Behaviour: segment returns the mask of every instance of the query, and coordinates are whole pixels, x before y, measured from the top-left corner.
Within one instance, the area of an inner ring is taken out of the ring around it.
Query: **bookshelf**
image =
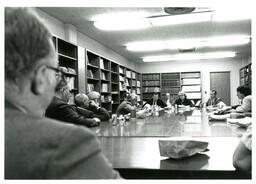
[[[190,99],[194,100],[195,104],[198,100],[201,100],[201,73],[199,72],[181,72],[181,90],[185,92],[187,96],[188,99]]]
[[[240,69],[240,85],[246,85],[250,87],[251,88],[252,79],[251,78],[252,73],[251,70],[251,63],[249,64],[244,67]]]
[[[136,92],[138,99],[137,98],[139,104],[140,103],[142,106],[142,88],[141,83],[142,79],[141,81],[142,78],[140,73],[136,73]]]
[[[78,61],[77,46],[70,43],[57,37],[53,36],[53,41],[58,57],[58,65],[61,70],[62,70],[70,88],[70,92],[73,94],[72,97],[71,102],[74,102],[74,97],[78,92]]]
[[[177,97],[179,91],[184,91],[187,95],[187,99],[192,99],[195,103],[199,100],[201,100],[201,73],[199,72],[174,72],[172,73],[152,73],[142,74],[142,89],[143,101],[147,100],[151,98],[152,98],[152,94],[156,91],[160,93],[161,97],[165,97],[166,93],[170,93],[170,97],[172,102],[174,102]]]
[[[100,57],[99,59],[100,75],[100,81],[101,87],[100,91],[101,97],[101,106],[105,108],[106,109],[111,112],[112,110],[111,101],[112,103],[111,88],[110,80],[111,78],[110,65],[110,61],[104,58]]]
[[[86,51],[86,75],[87,75],[85,79],[87,81],[86,92],[88,93],[92,91],[95,91],[100,92],[100,66],[99,68],[100,62],[100,57],[97,55],[89,51]]]
[[[111,89],[112,105],[112,113],[115,113],[117,109],[120,102],[119,89],[119,65],[113,62],[111,62]]]
[[[165,97],[167,92],[168,93],[170,94],[170,99],[173,104],[176,98],[177,100],[178,93],[181,89],[180,83],[181,79],[180,78],[180,73],[178,72],[174,72],[176,73],[162,73],[161,76],[161,93],[162,95],[160,96]]]
[[[148,74],[142,74],[142,91],[143,101],[145,101],[151,98],[152,98],[153,93],[158,92],[156,93],[160,93],[160,73],[152,73]]]

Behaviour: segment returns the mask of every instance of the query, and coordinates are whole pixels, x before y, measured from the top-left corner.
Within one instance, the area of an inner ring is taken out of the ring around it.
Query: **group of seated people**
[[[106,121],[111,117],[108,111],[98,105],[95,99],[99,98],[99,94],[94,92],[87,95],[83,94],[76,95],[74,100],[76,104],[70,105],[68,102],[71,96],[67,82],[62,79],[58,81],[56,77],[58,69],[58,57],[55,51],[51,34],[43,22],[33,10],[28,8],[6,8],[5,11],[5,145],[5,173],[5,179],[114,179],[121,178],[118,172],[114,170],[111,164],[102,152],[100,143],[96,135],[86,127],[91,127],[99,125],[100,121]],[[250,134],[247,135],[239,145],[234,155],[234,163],[235,167],[245,171],[251,171],[251,161],[246,157],[251,154]],[[242,100],[242,104],[235,109],[239,110],[251,110],[251,95],[243,88],[238,88],[238,97]],[[133,108],[136,96],[129,94],[119,107],[118,113],[129,113]],[[158,105],[164,108],[167,106],[156,94],[147,103],[151,105]],[[144,113],[144,111],[135,109],[139,115]],[[181,102],[185,102],[184,98]]]
[[[90,127],[98,126],[101,121],[106,121],[110,119],[110,115],[108,111],[104,108],[99,106],[96,101],[100,96],[99,92],[93,91],[87,95],[82,93],[77,94],[74,99],[75,104],[68,104],[69,101],[72,96],[68,85],[64,77],[58,82],[58,83],[55,89],[55,95],[49,106],[46,108],[45,116],[51,118],[62,121],[85,126]]]

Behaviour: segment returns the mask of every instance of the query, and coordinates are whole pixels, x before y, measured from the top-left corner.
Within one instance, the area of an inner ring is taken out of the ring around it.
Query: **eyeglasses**
[[[45,65],[46,67],[50,69],[55,71],[56,75],[56,77],[60,77],[60,79],[63,75],[63,71],[61,69],[47,65]]]

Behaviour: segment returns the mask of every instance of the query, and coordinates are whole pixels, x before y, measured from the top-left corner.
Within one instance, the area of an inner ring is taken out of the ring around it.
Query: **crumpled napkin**
[[[161,156],[168,157],[176,159],[178,159],[191,156],[197,154],[195,153],[201,152],[206,150],[208,146],[208,142],[193,140],[159,140],[159,144],[160,154]]]

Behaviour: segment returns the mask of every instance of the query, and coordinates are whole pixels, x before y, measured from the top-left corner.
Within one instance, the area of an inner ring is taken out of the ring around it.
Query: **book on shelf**
[[[87,73],[87,77],[90,78],[94,78],[92,70],[88,70]]]
[[[101,87],[101,91],[104,92],[108,92],[108,84],[106,83],[102,83]]]
[[[119,67],[119,73],[124,74],[124,69],[121,67]]]
[[[136,86],[136,81],[134,80],[132,80],[132,86]]]
[[[140,92],[140,88],[137,88],[137,94],[138,94],[142,93]]]
[[[132,89],[132,93],[136,94],[136,90],[134,89]]]
[[[141,85],[140,81],[137,81],[137,87],[140,87]]]
[[[102,58],[99,59],[100,65],[101,70],[102,69],[106,69],[104,67],[104,62]]]
[[[124,81],[124,77],[120,75],[119,76],[119,81]]]
[[[136,79],[136,73],[134,72],[132,72],[132,79]]]
[[[107,80],[105,72],[101,72],[101,79],[103,80]]]
[[[126,79],[126,86],[130,86],[129,83],[128,79]]]
[[[92,84],[87,84],[87,89],[88,93],[92,91],[94,91],[94,85]]]
[[[127,70],[126,73],[126,77],[131,78],[131,71]]]

